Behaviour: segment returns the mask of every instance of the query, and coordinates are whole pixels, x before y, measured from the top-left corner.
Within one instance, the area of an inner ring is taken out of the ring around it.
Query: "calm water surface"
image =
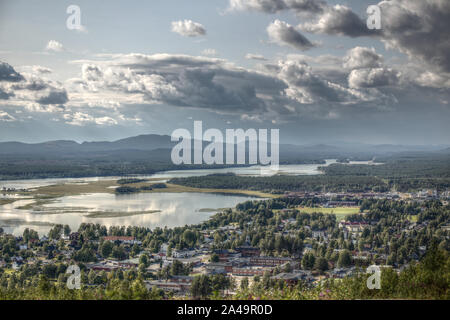
[[[108,226],[116,225],[153,227],[172,227],[198,223],[205,220],[215,212],[200,209],[215,209],[233,207],[237,204],[253,198],[244,196],[197,193],[143,193],[128,195],[120,195],[100,193],[62,197],[34,209],[26,210],[17,208],[33,202],[33,200],[19,200],[13,203],[0,206],[0,226],[7,232],[21,235],[26,227],[32,228],[42,234],[47,233],[52,224],[68,224],[72,230],[77,230],[79,225],[84,222],[99,223]],[[136,177],[159,179],[157,181],[165,181],[169,179],[178,177],[201,176],[217,173],[226,173],[230,172],[240,175],[259,176],[261,172],[261,165],[246,167],[212,169],[182,170],[166,171],[151,175],[140,175]],[[119,179],[121,177],[91,177],[87,178],[67,178],[22,180],[0,181],[0,188],[31,189],[44,186],[63,184],[85,184],[94,181]],[[309,175],[322,174],[318,167],[327,166],[337,161],[331,159],[321,164],[280,165],[278,173],[288,175]],[[159,210],[159,212],[131,215],[119,217],[86,217],[94,212],[126,212],[131,213],[152,211]],[[349,164],[376,164],[369,161],[353,161]],[[17,196],[0,194],[0,198],[12,198]]]
[[[225,195],[202,193],[142,193],[127,195],[119,195],[103,193],[95,193],[58,198],[54,202],[44,205],[38,211],[18,209],[18,207],[28,204],[33,200],[21,200],[2,206],[0,214],[0,225],[7,233],[22,234],[26,227],[31,228],[42,234],[47,233],[51,226],[47,223],[60,224],[68,224],[72,230],[77,230],[80,223],[97,223],[107,226],[140,226],[153,228],[158,227],[172,227],[200,223],[216,212],[207,209],[216,209],[232,207],[241,202],[257,199],[245,196]],[[121,212],[130,213],[155,211],[161,211],[157,212],[118,217],[87,217],[87,215],[96,212]]]
[[[178,170],[164,171],[151,175],[136,175],[134,177],[159,179],[165,181],[173,178],[195,176],[201,176],[218,173],[233,173],[237,175],[244,175],[259,176],[261,173],[261,166],[255,165],[256,166],[213,169]],[[75,178],[61,178],[39,179],[15,180],[6,180],[0,181],[0,190],[4,187],[8,188],[25,189],[35,188],[44,186],[71,183],[69,184],[83,184],[96,181],[107,180],[116,180],[122,178],[118,176],[111,176],[107,177],[97,177]],[[281,174],[296,175],[310,175],[321,174],[318,168],[322,166],[327,166],[333,163],[336,163],[336,160],[325,160],[326,164],[311,164],[289,165],[280,165],[279,172]]]

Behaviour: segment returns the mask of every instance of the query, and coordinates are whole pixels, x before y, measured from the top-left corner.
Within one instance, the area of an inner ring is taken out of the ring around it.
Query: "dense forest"
[[[230,174],[213,175],[202,177],[174,178],[171,183],[194,187],[259,190],[268,192],[281,193],[288,191],[311,191],[334,192],[360,192],[367,191],[382,192],[393,190],[402,192],[415,191],[426,188],[430,188],[442,191],[450,189],[450,156],[444,154],[420,155],[407,156],[399,155],[384,159],[386,163],[375,165],[351,165],[340,163],[321,168],[325,175],[301,176],[290,176],[280,175],[268,177],[259,177],[237,176]]]
[[[382,180],[376,177],[364,176],[332,176],[324,175],[302,176],[287,176],[281,175],[266,177],[237,176],[233,174],[214,174],[212,175],[198,177],[176,178],[169,180],[170,183],[193,187],[204,188],[238,189],[253,190],[258,190],[275,193],[283,193],[286,191],[295,191],[352,192],[375,191],[388,191],[388,185]]]
[[[405,154],[401,153],[393,156],[380,158],[384,163],[380,165],[360,165],[332,164],[329,166],[320,168],[328,175],[351,175],[376,176],[386,178],[437,178],[450,178],[450,155],[438,153],[432,154]]]

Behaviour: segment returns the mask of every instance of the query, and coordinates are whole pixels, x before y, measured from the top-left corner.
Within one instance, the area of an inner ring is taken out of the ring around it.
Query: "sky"
[[[178,0],[124,1],[0,0],[0,141],[39,142],[49,140],[74,140],[78,141],[113,140],[141,134],[169,134],[177,128],[193,129],[193,120],[202,120],[204,128],[232,129],[243,128],[279,128],[281,142],[300,144],[349,142],[380,144],[450,144],[450,0],[393,0],[380,2],[369,0]],[[366,22],[370,4],[380,8],[380,29],[369,29]],[[66,12],[71,4],[79,7],[80,27],[73,29],[73,11]]]

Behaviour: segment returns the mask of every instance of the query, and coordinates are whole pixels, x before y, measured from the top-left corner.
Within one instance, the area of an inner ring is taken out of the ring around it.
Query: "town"
[[[201,224],[175,228],[157,228],[153,230],[141,227],[105,227],[98,224],[82,224],[77,231],[72,231],[69,226],[55,225],[47,235],[39,236],[36,231],[26,228],[22,236],[7,235],[0,228],[0,288],[11,289],[35,286],[43,281],[64,287],[69,275],[66,271],[69,265],[77,264],[81,270],[82,288],[108,290],[115,279],[139,283],[142,292],[154,298],[208,297],[212,294],[228,297],[257,288],[291,288],[299,286],[306,288],[320,287],[326,280],[351,278],[363,273],[365,268],[374,264],[398,273],[423,258],[432,245],[448,251],[450,247],[449,191],[438,193],[431,189],[414,193],[346,193],[286,192],[284,196],[275,199],[248,201],[216,214]],[[353,213],[340,216],[342,209]]]

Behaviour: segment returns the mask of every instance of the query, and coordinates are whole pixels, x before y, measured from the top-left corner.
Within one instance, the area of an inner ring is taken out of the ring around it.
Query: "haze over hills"
[[[59,154],[92,153],[118,151],[122,150],[149,151],[160,149],[171,149],[178,142],[172,142],[169,135],[146,134],[122,139],[114,141],[87,141],[80,143],[70,140],[60,140],[48,141],[40,143],[24,143],[15,141],[7,142],[0,142],[0,154],[8,155],[19,154],[44,154],[55,153]],[[347,143],[338,142],[333,145],[324,144],[306,145],[280,144],[280,154],[289,155],[301,154],[330,155],[338,156],[341,154],[371,154],[376,155],[389,153],[434,151],[449,152],[450,147],[441,145],[396,145],[382,144],[378,145]],[[203,141],[204,146],[210,143]]]

